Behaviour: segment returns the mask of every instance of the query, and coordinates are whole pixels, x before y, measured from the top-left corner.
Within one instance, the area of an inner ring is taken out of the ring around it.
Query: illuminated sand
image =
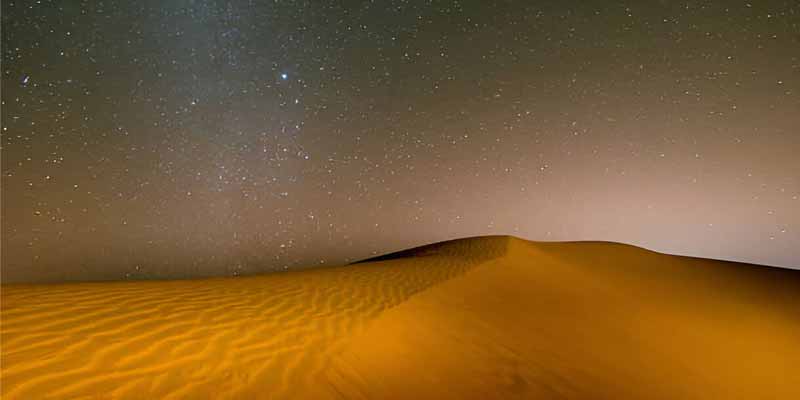
[[[183,281],[3,286],[2,291],[2,399],[121,398],[471,398],[800,398],[796,367],[800,364],[800,272],[740,264],[670,256],[613,243],[535,243],[507,237],[488,237],[450,242],[348,267],[242,278]]]

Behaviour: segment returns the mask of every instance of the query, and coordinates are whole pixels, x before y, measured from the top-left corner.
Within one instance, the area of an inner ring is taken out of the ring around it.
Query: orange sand
[[[352,266],[244,278],[43,285],[8,285],[2,287],[0,392],[3,399],[20,399],[417,398],[590,398],[707,399],[800,398],[797,381],[800,358],[800,271],[664,255],[615,243],[536,243],[508,237],[489,237],[447,242]]]

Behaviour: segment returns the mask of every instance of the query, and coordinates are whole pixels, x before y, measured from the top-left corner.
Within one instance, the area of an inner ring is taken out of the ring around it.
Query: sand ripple
[[[482,245],[481,251],[452,253],[452,247],[438,255],[436,247],[426,249],[426,263],[400,259],[319,270],[226,279],[2,286],[2,395],[3,399],[122,398],[174,399],[183,398],[291,398],[299,388],[312,384],[343,341],[383,311],[400,303],[416,293],[458,275],[503,251],[502,238]]]

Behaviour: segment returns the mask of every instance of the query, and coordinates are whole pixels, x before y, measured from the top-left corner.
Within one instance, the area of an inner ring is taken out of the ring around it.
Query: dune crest
[[[344,398],[800,398],[793,368],[800,363],[800,271],[666,255],[631,246],[603,242],[538,243],[505,236],[496,236],[443,242],[365,260],[351,266],[249,277],[198,280],[3,286],[0,334],[2,340],[0,384],[3,399],[61,398],[165,399]]]

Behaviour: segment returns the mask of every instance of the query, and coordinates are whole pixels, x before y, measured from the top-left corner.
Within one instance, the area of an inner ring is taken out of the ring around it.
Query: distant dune
[[[260,276],[195,280],[35,285],[6,285],[2,286],[0,391],[3,399],[174,399],[359,398],[384,399],[500,398],[799,399],[800,389],[797,380],[800,363],[800,271],[666,255],[631,246],[602,242],[538,243],[510,237],[481,237],[445,242],[371,259],[349,266]]]

